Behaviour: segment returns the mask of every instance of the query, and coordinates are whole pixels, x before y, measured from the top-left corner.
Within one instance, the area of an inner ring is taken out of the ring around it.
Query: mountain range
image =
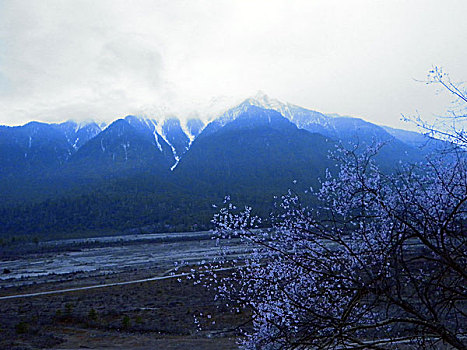
[[[391,171],[401,162],[417,162],[442,143],[417,133],[379,126],[357,118],[328,115],[270,98],[262,93],[226,111],[206,124],[201,119],[189,119],[183,122],[174,117],[159,120],[136,116],[127,116],[104,127],[94,122],[78,123],[72,121],[56,124],[33,122],[16,127],[0,126],[0,236],[20,235],[50,237],[111,234],[115,232],[151,232],[204,229],[209,228],[211,217],[227,194],[238,203],[251,205],[264,215],[274,207],[274,197],[282,194],[292,186],[301,191],[311,186],[317,186],[327,169],[334,169],[335,165],[328,156],[337,144],[366,146],[378,141],[386,143],[376,158],[382,170]]]

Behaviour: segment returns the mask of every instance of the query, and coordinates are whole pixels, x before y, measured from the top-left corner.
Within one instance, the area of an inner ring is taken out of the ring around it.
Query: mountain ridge
[[[123,230],[150,225],[157,232],[171,230],[208,229],[216,206],[221,205],[224,195],[230,195],[241,204],[253,205],[264,215],[274,208],[273,197],[284,193],[292,186],[301,191],[317,186],[327,171],[334,169],[335,165],[327,155],[339,144],[359,143],[360,147],[382,141],[385,145],[375,159],[384,171],[393,171],[402,162],[419,162],[426,153],[417,148],[413,140],[422,140],[424,136],[390,130],[357,118],[334,117],[262,96],[248,99],[228,110],[207,124],[195,118],[182,122],[174,116],[163,121],[131,115],[116,120],[103,128],[94,122],[80,124],[70,121],[58,124],[32,123],[16,127],[0,127],[0,194],[3,200],[0,206],[0,235],[27,235],[36,234],[48,237],[52,234],[75,235]]]
[[[286,102],[282,102],[277,99],[271,98],[259,91],[255,96],[247,98],[237,105],[216,116],[206,123],[198,118],[189,118],[183,121],[172,114],[159,119],[130,115],[124,117],[131,125],[140,124],[137,128],[145,128],[153,134],[157,145],[162,153],[160,138],[171,148],[174,160],[170,168],[175,168],[183,155],[191,146],[193,142],[207,126],[214,127],[221,127],[226,123],[233,121],[240,112],[244,111],[249,105],[277,111],[299,128],[318,133],[333,138],[342,138],[340,133],[344,130],[349,131],[348,124],[344,126],[340,125],[346,120],[355,123],[350,129],[355,134],[366,125],[379,130],[380,133],[387,133],[386,140],[394,138],[411,146],[420,146],[424,141],[428,141],[427,137],[419,133],[402,129],[383,127],[356,117],[341,116],[322,113]],[[81,123],[71,120],[60,123],[31,122],[18,126],[6,126],[0,125],[0,138],[2,137],[1,128],[25,128],[32,124],[49,125],[61,131],[65,136],[69,144],[73,148],[69,153],[76,151],[88,141],[109,127],[115,120],[104,127],[102,127],[92,120]],[[411,139],[418,141],[416,143],[407,141]]]

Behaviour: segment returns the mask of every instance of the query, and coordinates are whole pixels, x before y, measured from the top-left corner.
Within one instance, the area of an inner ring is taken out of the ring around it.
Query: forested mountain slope
[[[20,127],[0,127],[0,193],[3,199],[0,209],[0,234],[4,236],[21,235],[55,236],[93,234],[103,234],[134,229],[158,231],[204,229],[209,227],[212,215],[225,196],[229,195],[240,204],[252,205],[264,214],[273,209],[274,197],[282,194],[292,187],[301,191],[311,186],[315,187],[328,169],[333,171],[335,163],[328,157],[338,144],[346,146],[357,144],[362,148],[377,142],[385,143],[376,159],[384,171],[392,171],[402,163],[421,161],[433,148],[433,141],[427,151],[419,149],[426,137],[419,134],[381,127],[357,118],[328,116],[321,113],[271,99],[263,94],[249,99],[230,109],[206,125],[199,118],[182,122],[172,116],[162,121],[134,116],[119,119],[103,129],[93,122],[79,125],[73,122],[50,124],[32,122]]]

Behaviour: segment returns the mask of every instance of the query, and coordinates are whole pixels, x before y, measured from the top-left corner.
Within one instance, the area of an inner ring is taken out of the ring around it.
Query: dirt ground
[[[24,298],[0,300],[0,349],[134,349],[190,349],[236,349],[236,338],[239,336],[237,326],[248,322],[249,316],[247,312],[234,313],[221,301],[214,301],[214,292],[200,285],[194,285],[192,280],[167,279],[126,285]],[[26,286],[1,290],[1,295],[33,293],[38,291],[69,288],[71,284],[76,287],[76,282],[58,283]],[[101,281],[90,278],[81,278],[78,285],[91,285]],[[127,273],[112,276],[112,282],[127,280],[131,276]],[[131,273],[133,279],[148,277],[149,270]],[[194,316],[202,313],[203,317],[198,317],[202,326],[200,331],[194,321]]]

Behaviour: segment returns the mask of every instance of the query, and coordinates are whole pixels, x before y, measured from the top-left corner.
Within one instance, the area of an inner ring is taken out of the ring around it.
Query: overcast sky
[[[10,1],[0,0],[0,124],[15,125],[32,120],[53,121],[97,119],[109,121],[128,114],[153,114],[161,110],[179,114],[182,118],[213,101],[229,101],[250,96],[260,89],[270,96],[322,112],[356,116],[385,125],[401,126],[400,113],[411,115],[418,113],[428,119],[447,110],[451,99],[445,94],[436,95],[436,89],[419,82],[433,65],[439,65],[449,72],[453,80],[467,80],[467,0],[376,1],[284,0],[262,0],[228,1],[216,0],[124,1],[36,0]]]

